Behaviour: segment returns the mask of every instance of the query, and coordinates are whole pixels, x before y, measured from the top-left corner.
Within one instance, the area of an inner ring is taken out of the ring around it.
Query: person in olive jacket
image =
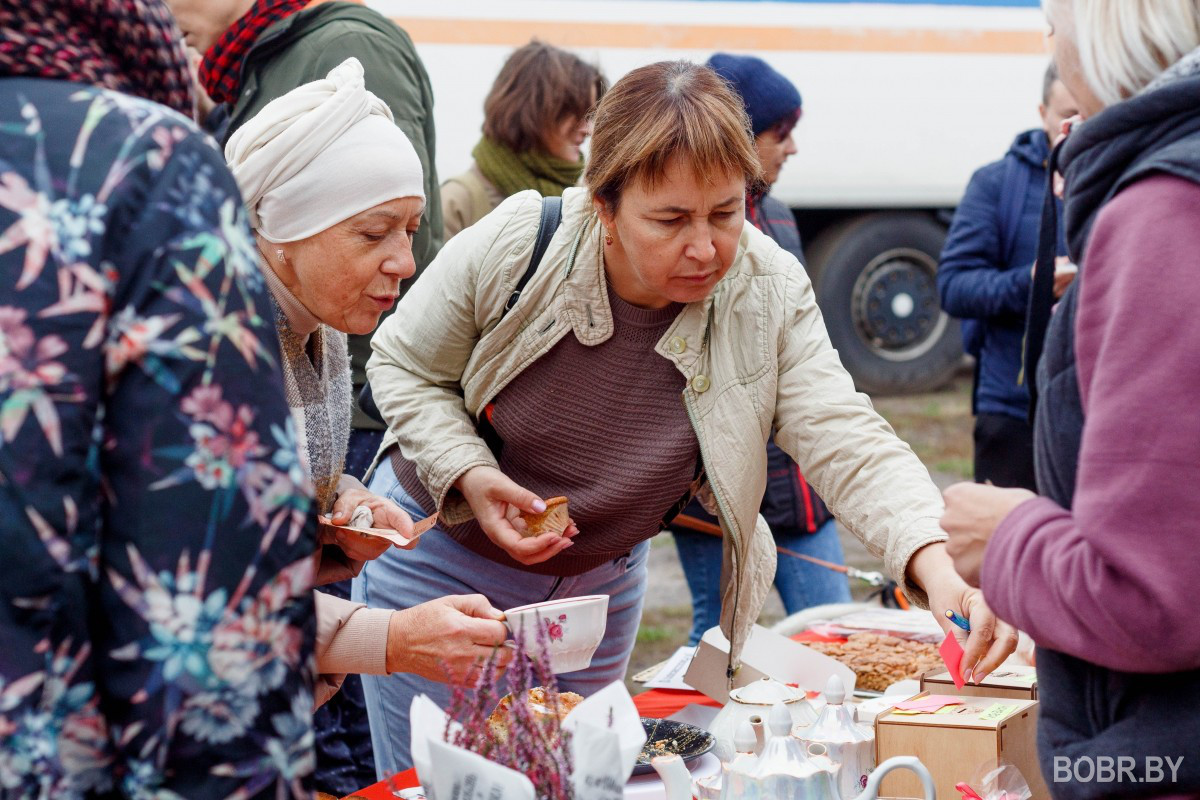
[[[382,99],[415,149],[422,166],[426,207],[412,247],[418,276],[440,249],[443,229],[439,184],[435,166],[435,137],[432,88],[425,69],[408,34],[386,17],[357,3],[336,1],[310,4],[310,0],[167,0],[189,45],[203,55],[198,71],[201,85],[217,106],[223,129],[212,131],[222,143],[271,101],[304,84],[320,79],[352,55],[364,66],[366,89]],[[317,712],[318,788],[344,795],[376,779],[359,676],[349,676],[340,693]],[[345,472],[361,477],[383,438],[383,428],[355,407]],[[349,336],[355,398],[365,381],[365,362],[370,353],[370,335]],[[348,585],[330,584],[323,590],[348,597]]]

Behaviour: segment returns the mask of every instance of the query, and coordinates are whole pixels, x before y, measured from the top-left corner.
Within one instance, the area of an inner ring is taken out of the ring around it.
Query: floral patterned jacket
[[[236,798],[309,796],[312,765],[312,555],[315,550],[311,482],[301,464],[279,372],[279,348],[239,193],[215,146],[187,120],[153,103],[72,83],[11,77],[0,81],[0,554],[0,798]]]

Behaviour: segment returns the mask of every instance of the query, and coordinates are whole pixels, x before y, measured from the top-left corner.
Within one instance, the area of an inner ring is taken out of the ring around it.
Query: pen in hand
[[[945,613],[946,618],[950,620],[954,624],[965,631],[970,632],[971,630],[970,622],[968,620],[952,609],[948,609]]]
[[[945,615],[952,623],[968,633],[971,631],[970,622],[960,614],[952,609],[947,609]],[[973,673],[975,668],[974,666],[966,670],[963,674],[964,679],[968,682],[976,682],[973,678]]]

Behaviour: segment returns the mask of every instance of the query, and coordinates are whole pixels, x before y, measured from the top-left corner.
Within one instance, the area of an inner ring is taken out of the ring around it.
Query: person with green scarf
[[[472,151],[473,165],[465,172],[449,179],[440,187],[445,241],[484,217],[507,197],[532,188],[544,196],[561,196],[564,190],[577,185],[585,164],[580,148],[590,133],[589,112],[604,94],[608,83],[598,68],[561,49],[535,40],[513,52],[502,67],[484,103],[483,136]]]

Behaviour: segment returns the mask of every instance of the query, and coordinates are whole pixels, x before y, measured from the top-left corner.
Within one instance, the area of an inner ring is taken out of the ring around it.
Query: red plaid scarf
[[[193,113],[192,85],[182,37],[164,0],[0,0],[0,76],[37,77],[78,82],[131,94],[163,104],[190,117]]]
[[[235,103],[240,92],[243,62],[248,52],[266,28],[304,8],[311,0],[256,0],[252,8],[220,36],[204,55],[199,70],[199,77],[210,98],[217,103]]]

